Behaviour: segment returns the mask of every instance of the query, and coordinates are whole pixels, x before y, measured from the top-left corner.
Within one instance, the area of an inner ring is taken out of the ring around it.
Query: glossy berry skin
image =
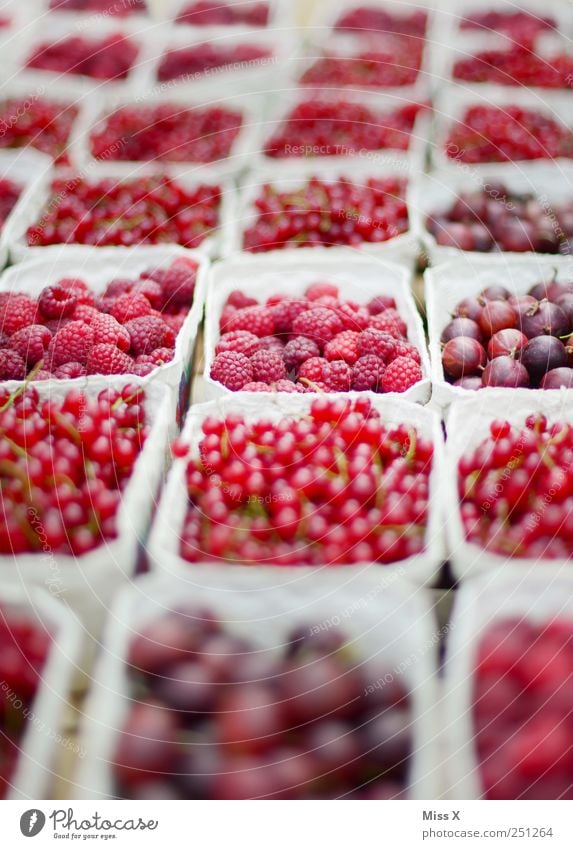
[[[223,800],[255,799],[394,798],[407,796],[412,748],[413,722],[409,694],[397,680],[385,685],[392,676],[378,660],[367,668],[362,655],[338,628],[322,634],[309,622],[284,635],[282,644],[274,651],[236,634],[206,611],[186,609],[166,613],[145,626],[132,642],[127,668],[132,700],[113,758],[115,793],[121,797]],[[376,680],[383,686],[372,687],[372,670]]]
[[[188,248],[199,246],[204,239],[215,231],[218,224],[221,193],[219,187],[204,185],[186,186],[170,177],[157,175],[136,180],[119,180],[111,178],[94,182],[78,177],[68,180],[59,178],[52,182],[52,194],[38,220],[27,231],[28,245],[40,246],[63,244],[82,244],[100,246],[134,246],[142,244],[176,243]]]
[[[568,559],[573,531],[570,515],[573,505],[573,483],[567,469],[572,454],[573,432],[569,424],[561,422],[549,425],[543,415],[530,415],[524,424],[512,425],[505,421],[493,422],[488,437],[460,459],[458,479],[462,518],[467,540],[502,556],[529,558],[533,560]]]
[[[136,60],[139,53],[139,46],[134,40],[121,34],[112,34],[101,38],[89,38],[79,35],[72,35],[54,43],[46,42],[39,44],[28,58],[26,64],[27,68],[65,74],[71,74],[104,81],[125,80]]]
[[[247,228],[243,236],[243,249],[252,252],[264,252],[272,250],[318,246],[327,247],[342,245],[359,246],[363,243],[377,243],[384,242],[405,232],[409,225],[406,199],[407,182],[400,178],[370,178],[360,183],[353,183],[348,177],[326,182],[313,176],[301,189],[287,191],[278,190],[270,184],[264,186],[255,202],[256,222]],[[352,214],[347,214],[350,207]]]
[[[261,63],[272,60],[272,51],[267,48],[258,45],[245,43],[231,46],[214,43],[205,43],[188,47],[167,50],[162,57],[157,72],[157,79],[161,82],[171,81],[181,78],[198,77],[211,71],[239,66],[243,67],[251,63]]]
[[[195,0],[184,5],[176,19],[176,23],[197,26],[229,26],[244,24],[255,27],[264,27],[268,26],[270,11],[269,4],[265,2],[256,2],[236,4],[211,0]]]

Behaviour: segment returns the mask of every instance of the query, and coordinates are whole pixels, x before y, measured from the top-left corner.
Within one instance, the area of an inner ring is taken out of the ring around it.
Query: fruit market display
[[[365,307],[341,297],[338,287],[327,282],[311,285],[300,298],[277,293],[262,304],[238,290],[231,294],[220,317],[220,335],[211,369],[211,378],[232,391],[333,392],[355,391],[404,392],[423,378],[420,351],[408,341],[407,325],[397,310],[394,297],[382,295],[372,298]]]
[[[72,35],[54,42],[43,42],[36,47],[26,61],[26,67],[30,69],[77,75],[103,81],[125,80],[137,59],[139,47],[133,39],[119,33],[101,37],[90,37],[79,35]]]
[[[573,778],[569,755],[571,742],[570,713],[566,695],[567,683],[573,670],[573,657],[571,643],[573,630],[570,620],[558,614],[556,618],[543,623],[514,618],[501,619],[485,630],[480,642],[473,687],[473,719],[476,737],[479,776],[485,798],[493,800],[517,799],[524,800],[559,800],[572,798],[571,783]]]
[[[335,24],[335,30],[342,32],[352,32],[360,34],[379,33],[391,33],[410,36],[423,39],[425,37],[428,19],[426,12],[419,10],[409,12],[395,13],[383,8],[365,5],[356,7],[342,13]]]
[[[520,252],[531,252],[567,255],[573,247],[573,201],[548,204],[547,199],[538,197],[529,192],[519,193],[510,191],[503,182],[489,182],[487,188],[470,192],[461,192],[448,209],[431,214],[426,220],[426,227],[439,245],[467,251],[488,252],[499,251]]]
[[[469,58],[460,59],[454,64],[454,79],[475,83],[486,82],[512,86],[536,86],[544,88],[564,89],[570,86],[573,75],[573,54],[563,52],[547,57],[537,54],[525,46],[516,44],[509,50],[490,49],[482,51]]]
[[[347,245],[356,247],[364,243],[381,243],[400,235],[408,230],[409,222],[406,198],[407,181],[400,177],[369,178],[353,181],[347,176],[326,181],[312,176],[301,188],[279,191],[271,184],[265,184],[254,202],[256,221],[247,227],[243,235],[243,246],[246,251],[259,252],[288,248]]]
[[[209,611],[180,610],[167,614],[144,627],[131,643],[128,656],[130,682],[134,695],[113,759],[117,793],[124,798],[149,799],[398,799],[406,797],[412,744],[413,717],[405,682],[394,681],[373,695],[364,695],[374,676],[352,642],[348,644],[340,629],[315,636],[304,624],[286,635],[278,653],[265,653],[254,641],[238,637]],[[389,671],[378,661],[375,677],[382,679]]]
[[[93,158],[109,161],[138,161],[191,162],[207,163],[226,159],[231,156],[233,145],[241,130],[243,119],[242,112],[220,106],[189,108],[173,103],[164,103],[154,106],[125,106],[108,115],[92,132],[89,140]]]
[[[145,0],[50,0],[50,9],[54,11],[70,12],[75,13],[79,12],[100,13],[104,13],[111,16],[124,17],[139,13],[139,14],[147,12],[146,7]]]
[[[322,566],[368,563],[391,564],[423,552],[429,508],[429,477],[432,469],[433,443],[408,424],[385,424],[367,397],[357,401],[323,399],[314,401],[308,415],[287,416],[275,422],[262,415],[255,421],[247,420],[238,412],[221,419],[211,415],[204,421],[198,456],[192,456],[185,471],[189,505],[181,537],[180,556],[191,563],[206,561],[225,565]],[[186,445],[177,445],[178,453],[185,454]]]
[[[469,14],[462,18],[460,22],[461,31],[491,32],[500,33],[513,39],[520,44],[528,44],[541,34],[554,31],[558,23],[552,16],[544,16],[542,12],[533,13],[524,9],[494,9],[496,10],[478,11]]]
[[[145,394],[141,386],[127,384],[120,390],[104,389],[98,394],[88,395],[79,390],[69,390],[61,400],[56,396],[41,397],[33,386],[13,391],[0,387],[0,426],[3,434],[0,463],[0,554],[9,556],[46,551],[80,556],[117,537],[117,514],[121,504],[121,498],[148,434],[149,426],[144,408]]]
[[[405,151],[409,148],[415,121],[423,106],[418,103],[411,103],[383,113],[360,103],[341,100],[331,102],[313,98],[301,102],[291,109],[283,122],[266,142],[264,150],[266,156],[279,159],[310,156],[346,156],[368,151],[389,150]]]
[[[140,275],[139,279],[119,278],[111,281],[99,296],[83,280],[75,278],[62,279],[58,283],[43,288],[36,299],[22,293],[0,293],[0,378],[4,380],[21,380],[32,371],[36,380],[80,378],[88,374],[133,374],[144,377],[173,359],[177,335],[193,302],[197,265],[193,260],[181,257],[165,268],[150,269]]]
[[[52,157],[58,165],[70,165],[67,148],[73,127],[79,113],[79,107],[70,102],[52,101],[48,98],[34,96],[19,98],[9,98],[0,102],[0,148],[17,149],[32,147]]]
[[[51,639],[45,628],[31,618],[2,607],[0,609],[0,680],[2,684],[0,688],[0,799],[5,799],[12,786],[12,781],[17,765],[22,740],[27,728],[27,717],[32,709],[35,697],[41,681],[42,672],[51,646]]]
[[[360,86],[376,88],[408,86],[416,83],[421,67],[424,47],[422,42],[404,39],[397,36],[381,48],[372,47],[347,56],[326,52],[311,65],[303,74],[300,81],[304,85],[341,87],[352,86]]]
[[[248,43],[233,45],[226,45],[215,42],[171,49],[165,52],[161,59],[157,71],[157,78],[161,83],[180,79],[189,80],[206,75],[212,71],[221,71],[227,67],[232,71],[233,67],[245,69],[251,62],[255,68],[258,63],[270,63],[274,55],[270,48]]]
[[[22,188],[11,180],[6,178],[0,178],[0,229],[5,224],[6,220],[12,211],[20,196]]]
[[[573,131],[556,120],[532,108],[510,105],[503,107],[482,104],[469,106],[461,118],[451,127],[445,143],[445,153],[451,159],[470,164],[519,161],[544,159],[573,158]]]
[[[43,246],[59,244],[79,244],[99,246],[132,246],[146,244],[176,243],[188,248],[198,247],[206,237],[213,235],[218,225],[221,190],[216,186],[197,183],[189,187],[176,179],[163,175],[121,180],[114,178],[91,181],[79,175],[75,177],[54,179],[51,186],[51,195],[35,223],[27,229],[27,243],[31,246]]]
[[[176,23],[197,26],[229,26],[241,24],[256,27],[267,27],[269,20],[270,9],[268,3],[264,2],[241,3],[221,2],[217,0],[197,0],[185,4],[176,18]]]

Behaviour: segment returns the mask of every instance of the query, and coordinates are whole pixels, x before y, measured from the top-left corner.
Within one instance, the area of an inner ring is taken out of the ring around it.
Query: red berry
[[[44,358],[52,337],[50,331],[43,325],[32,324],[18,331],[11,336],[9,342],[9,346],[21,356],[29,367],[34,365]]]
[[[76,306],[77,301],[72,289],[62,287],[56,284],[45,288],[41,291],[38,300],[38,305],[44,317],[48,319],[59,319],[72,316]]]
[[[90,351],[87,358],[87,370],[88,374],[103,374],[107,375],[118,374],[125,374],[130,372],[133,365],[132,358],[112,344],[101,343],[93,346]]]
[[[270,383],[286,378],[286,369],[283,357],[277,352],[265,350],[260,350],[251,356],[250,360],[253,372],[253,377],[254,381],[264,381]]]
[[[56,332],[48,347],[47,360],[53,369],[71,361],[86,365],[89,352],[94,344],[94,330],[82,321],[70,321],[66,325]]]
[[[232,351],[226,351],[216,356],[211,366],[210,375],[212,379],[221,383],[228,389],[232,391],[239,391],[248,383],[253,382],[253,369],[249,358],[243,354]]]
[[[387,366],[382,378],[382,385],[385,392],[404,392],[423,379],[423,374],[420,365],[409,357],[399,357]]]

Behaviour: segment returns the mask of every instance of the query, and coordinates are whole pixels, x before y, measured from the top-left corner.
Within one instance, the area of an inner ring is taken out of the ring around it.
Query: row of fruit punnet
[[[246,31],[250,33],[259,29],[288,33],[292,30],[296,34],[293,5],[289,0],[254,0],[240,4],[224,3],[211,3],[204,0],[165,0],[160,11],[163,17],[184,30],[199,33],[208,31],[225,33],[231,31]]]
[[[30,198],[34,197],[37,187],[48,178],[51,171],[51,164],[49,158],[32,150],[18,151],[0,150],[0,270],[5,267],[9,254],[9,236],[12,223],[18,216],[20,210],[25,208]]]

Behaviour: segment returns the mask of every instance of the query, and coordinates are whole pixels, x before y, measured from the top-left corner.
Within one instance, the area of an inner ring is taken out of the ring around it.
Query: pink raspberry
[[[286,297],[276,304],[272,305],[272,309],[275,325],[275,332],[281,334],[288,334],[292,332],[293,323],[297,316],[309,309],[309,303],[306,299]]]
[[[324,357],[330,361],[335,360],[343,360],[352,366],[359,357],[359,344],[360,334],[349,329],[338,334],[324,347]]]
[[[276,336],[268,336],[259,338],[259,348],[262,350],[274,351],[283,355],[285,346],[281,339]]]
[[[120,350],[114,345],[102,343],[94,345],[88,356],[87,363],[87,368],[88,374],[102,374],[106,375],[130,373],[134,364],[132,358],[128,355]]]
[[[173,349],[165,347],[161,347],[151,352],[149,356],[152,362],[155,366],[159,366],[167,363],[172,361],[174,357],[174,353]]]
[[[326,359],[319,357],[312,357],[304,362],[300,367],[297,378],[299,382],[315,384],[323,383],[326,387],[326,381],[327,381],[330,369],[330,364]]]
[[[131,369],[131,374],[141,377],[145,377],[155,370],[156,365],[149,363],[135,363]]]
[[[16,351],[23,359],[29,367],[34,365],[44,358],[52,337],[50,332],[44,325],[33,324],[18,331],[10,337],[9,343],[9,347]]]
[[[81,303],[76,305],[75,309],[72,316],[73,320],[81,320],[87,323],[90,323],[97,316],[101,314],[95,307],[88,304]]]
[[[350,302],[344,302],[337,311],[337,313],[343,323],[345,329],[359,332],[367,328],[371,321],[371,317],[366,308],[358,305],[354,305]]]
[[[216,347],[215,352],[217,354],[227,351],[234,351],[245,354],[248,357],[252,356],[260,347],[259,339],[252,332],[239,330],[226,333],[221,337]]]
[[[196,261],[182,257],[175,260],[164,272],[161,283],[163,298],[163,308],[172,310],[182,307],[192,307],[198,267]]]
[[[370,327],[387,332],[391,335],[398,339],[407,337],[407,326],[397,311],[389,308],[371,318]]]
[[[130,349],[135,356],[150,353],[154,350],[161,347],[173,347],[175,339],[173,331],[165,323],[162,319],[156,316],[149,315],[131,319],[124,325],[129,334],[131,343]]]
[[[336,299],[339,297],[339,289],[336,285],[326,282],[316,282],[308,287],[305,292],[305,295],[309,300],[314,301],[323,297],[330,297]]]
[[[255,381],[266,382],[270,383],[286,378],[286,367],[282,355],[277,352],[265,350],[258,350],[250,359],[253,370],[253,377]]]
[[[89,322],[94,332],[94,337],[100,344],[109,344],[114,345],[122,351],[126,353],[130,350],[131,340],[127,327],[120,324],[113,316],[108,314],[99,313]]]
[[[418,382],[422,380],[423,376],[421,368],[419,364],[409,357],[398,357],[387,367],[383,377],[382,383],[384,392],[395,392],[402,393]]]
[[[342,360],[337,360],[330,363],[330,367],[325,382],[329,391],[349,391],[352,381],[352,370],[350,366]]]
[[[266,383],[259,381],[254,381],[247,384],[243,387],[242,391],[255,392],[268,392],[272,391],[270,386]]]
[[[37,319],[37,305],[36,301],[24,294],[14,294],[10,293],[7,298],[3,299],[3,303],[0,307],[0,331],[9,336],[23,328],[36,323]]]
[[[75,362],[69,362],[57,368],[54,373],[54,377],[61,379],[73,379],[83,377],[87,375],[87,370],[82,364]]]
[[[382,361],[375,355],[371,354],[359,358],[353,367],[352,378],[352,389],[356,391],[369,391],[378,392],[381,388],[383,376],[386,368]]]
[[[176,336],[178,335],[184,324],[186,318],[186,314],[171,315],[166,313],[162,313],[162,318],[165,323],[172,329]]]
[[[302,336],[293,339],[288,342],[284,348],[283,355],[287,369],[290,371],[297,371],[302,364],[307,360],[314,357],[319,357],[320,353],[320,349],[316,342],[306,337]]]
[[[321,348],[334,338],[337,334],[343,330],[343,324],[337,313],[330,309],[323,307],[318,307],[308,310],[297,316],[293,323],[293,334],[298,335],[305,336],[314,340]]]
[[[83,365],[87,363],[88,355],[94,343],[94,332],[91,326],[81,321],[71,321],[56,332],[49,345],[47,356],[47,360],[52,370],[69,362],[77,362]]]
[[[273,386],[274,390],[280,392],[284,392],[292,394],[304,394],[305,390],[303,385],[294,383],[287,379],[276,381],[276,383]]]
[[[133,283],[133,285],[130,291],[133,293],[141,294],[145,296],[151,305],[153,309],[161,310],[164,304],[164,295],[162,287],[157,281],[149,279],[143,279]],[[176,308],[173,304],[173,312]]]
[[[253,369],[250,360],[243,354],[232,351],[228,351],[217,355],[214,360],[211,367],[210,374],[212,379],[222,384],[231,391],[239,391],[247,384],[253,381]]]
[[[134,281],[130,278],[115,278],[109,282],[104,292],[104,297],[115,299],[124,294],[132,292],[134,284]]]
[[[45,369],[41,369],[35,373],[31,379],[34,381],[43,381],[52,379],[56,376],[49,371]]]
[[[396,303],[393,297],[385,295],[380,295],[375,297],[368,303],[367,308],[371,315],[376,315],[388,309],[396,309]]]
[[[115,301],[109,310],[110,314],[122,324],[126,324],[130,320],[149,315],[152,311],[151,305],[145,296],[140,293],[126,293],[119,296]]]
[[[244,308],[237,311],[230,318],[225,327],[225,332],[240,330],[246,330],[258,337],[268,336],[274,333],[275,326],[273,314],[272,310],[265,306],[259,306],[257,305]]]
[[[258,302],[256,299],[248,296],[239,290],[232,291],[227,300],[227,304],[237,309],[241,309],[252,306],[257,306]]]
[[[76,296],[71,288],[65,288],[57,284],[51,286],[45,287],[41,292],[38,299],[38,304],[42,314],[47,319],[59,319],[65,317],[71,317],[74,312],[77,302]]]
[[[26,365],[24,360],[15,350],[7,349],[0,349],[0,380],[21,380],[25,378],[26,374]]]
[[[390,362],[395,357],[396,345],[396,341],[394,337],[387,332],[372,328],[368,328],[360,334],[358,348],[360,356],[365,356],[370,354],[374,354],[386,364]]]
[[[66,289],[72,292],[76,299],[76,305],[84,304],[83,305],[93,306],[95,302],[95,296],[87,284],[83,280],[75,278],[63,278],[58,284],[61,288]]]
[[[396,343],[395,357],[409,357],[419,364],[421,364],[421,355],[419,350],[413,344],[400,340],[399,339]]]

